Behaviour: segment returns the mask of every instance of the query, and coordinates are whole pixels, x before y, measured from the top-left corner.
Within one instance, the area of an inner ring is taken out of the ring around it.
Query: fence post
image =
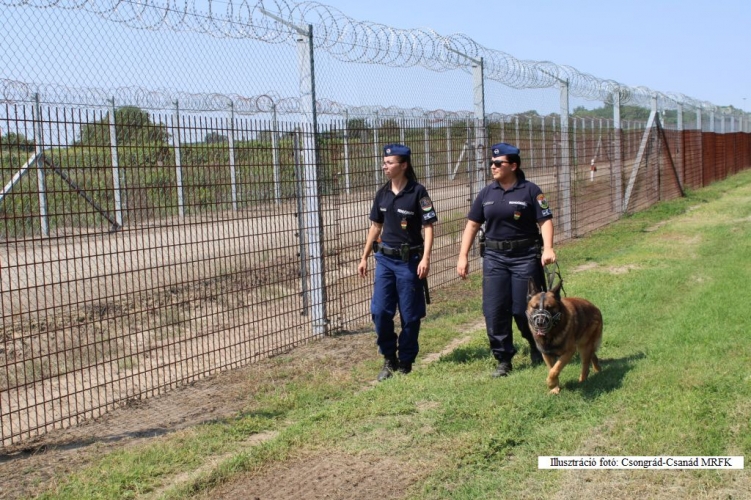
[[[375,112],[375,116],[373,130],[373,152],[375,160],[375,168],[374,172],[375,178],[375,187],[377,191],[380,186],[381,175],[382,169],[381,170],[382,162],[382,155],[380,154],[378,129],[379,127],[379,119],[378,114],[379,113]]]
[[[677,134],[678,138],[677,145],[676,157],[680,159],[680,167],[677,169],[680,174],[679,180],[681,185],[684,186],[685,172],[684,149],[684,136],[683,113],[683,103],[677,103]]]
[[[318,129],[316,109],[313,25],[308,25],[306,34],[303,30],[298,30],[299,35],[297,39],[299,60],[301,105],[305,122],[306,130],[303,136],[303,154],[305,174],[305,220],[306,242],[310,282],[312,321],[313,335],[325,335],[327,322],[325,307],[325,293],[323,275],[324,271],[322,233],[322,215],[319,203],[318,162],[316,145]]]
[[[485,117],[484,71],[484,59],[480,58],[477,60],[470,58],[472,68],[473,80],[473,112],[475,119],[475,172],[474,179],[469,179],[471,185],[470,190],[470,203],[474,202],[474,199],[480,191],[485,186],[485,172],[487,168],[486,157],[487,151],[489,147],[487,143],[487,133]]]
[[[484,74],[484,58],[475,59],[446,45],[445,49],[461,56],[470,62],[472,68],[473,82],[473,94],[474,136],[475,140],[474,147],[475,169],[474,176],[469,170],[470,198],[470,203],[473,202],[476,195],[484,186],[486,165],[485,164],[485,157],[487,149],[487,136],[485,117]],[[468,128],[467,135],[467,147],[470,147],[470,140],[469,119],[466,124]],[[470,169],[471,161],[467,154],[468,169]]]
[[[44,170],[44,159],[43,155],[44,147],[44,140],[40,100],[39,93],[35,94],[34,113],[33,119],[34,123],[34,136],[36,159],[38,190],[38,194],[40,218],[40,223],[43,236],[49,237],[50,233],[47,203],[46,174]]]
[[[572,189],[571,174],[571,165],[569,141],[569,85],[568,80],[560,80],[561,144],[561,188],[563,192],[562,209],[561,209],[563,224],[563,239],[570,239],[572,232],[572,219],[571,196]]]
[[[447,171],[447,175],[451,176],[452,170],[452,155],[451,132],[451,122],[447,120],[446,136],[447,142],[446,155]]]
[[[233,211],[237,211],[238,209],[237,182],[235,157],[234,138],[234,103],[230,101],[229,133],[228,138],[229,155],[231,188],[231,196]]]
[[[528,118],[529,140],[529,160],[530,165],[534,164],[535,159],[534,155],[533,126],[533,119],[531,115]]]
[[[278,126],[277,103],[272,103],[272,128],[271,132],[272,154],[273,173],[274,181],[274,198],[276,204],[280,204],[282,196],[281,187],[280,161],[279,157],[278,130],[279,126]]]
[[[613,93],[613,132],[614,136],[613,159],[613,167],[611,171],[611,180],[614,187],[613,204],[614,213],[619,214],[623,214],[623,203],[622,198],[623,194],[622,179],[623,160],[622,153],[622,131],[620,101],[620,89],[616,89]]]
[[[429,129],[429,124],[426,116],[424,127],[424,139],[425,161],[426,185],[429,185],[431,180],[430,155]]]
[[[110,108],[109,127],[113,183],[113,191],[115,207],[115,219],[118,225],[122,228],[123,224],[122,207],[118,152],[117,148],[116,125],[116,110],[114,96],[110,101],[111,105]]]
[[[573,177],[576,178],[577,169],[579,166],[579,137],[578,139],[579,131],[578,121],[575,116],[571,121],[574,122],[574,131],[573,135],[574,137],[572,141],[573,151],[571,155],[571,159],[573,160],[573,167],[574,173]]]
[[[300,257],[298,264],[299,266],[299,274],[301,287],[302,315],[307,315],[309,306],[308,271],[305,258],[306,252],[306,242],[307,234],[305,230],[305,212],[304,201],[305,193],[303,165],[304,161],[302,157],[301,146],[302,141],[301,136],[303,132],[299,127],[294,130],[293,140],[294,174],[295,182],[294,184],[298,234],[299,234],[298,253]]]
[[[714,109],[710,109],[709,126],[709,132],[715,133],[715,114]]]
[[[578,155],[582,162],[580,166],[585,167],[589,166],[590,178],[591,182],[593,179],[593,174],[591,168],[591,162],[587,162],[589,149],[593,149],[593,146],[587,147],[588,141],[587,139],[588,135],[587,123],[585,118],[581,118],[581,136],[582,134],[580,152]],[[590,119],[590,132],[592,136],[591,144],[594,144],[594,119]],[[581,173],[585,173],[584,169]]]
[[[541,119],[541,137],[542,151],[541,166],[546,168],[547,164],[546,145],[545,121],[544,115]]]
[[[175,100],[174,104],[175,112],[173,130],[173,145],[175,152],[176,179],[178,203],[178,211],[180,219],[184,218],[185,213],[184,204],[183,181],[181,159],[181,153],[180,149],[181,145],[180,134],[180,125],[179,102]]]
[[[345,191],[349,196],[351,187],[350,181],[349,156],[349,139],[348,124],[349,120],[348,116],[348,112],[345,108],[344,136],[343,134],[344,158],[345,182]]]
[[[704,151],[703,144],[704,146],[703,135],[703,125],[702,108],[700,104],[696,111],[697,126],[699,133],[700,157],[700,166],[704,160]],[[704,170],[703,166],[697,170],[699,170],[699,186],[702,187],[704,186]]]
[[[399,121],[400,129],[400,141],[403,145],[405,142],[405,128],[404,124],[405,122],[404,113],[400,111],[400,123]]]
[[[702,118],[702,114],[701,107],[697,107],[696,110],[696,126],[700,134],[703,130]]]

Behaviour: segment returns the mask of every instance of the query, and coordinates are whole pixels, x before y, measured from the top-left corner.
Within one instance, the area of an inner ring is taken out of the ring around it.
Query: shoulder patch
[[[419,202],[421,207],[423,211],[428,212],[432,210],[433,209],[432,202],[428,196],[421,198]]]
[[[537,197],[537,201],[540,206],[543,210],[545,210],[549,208],[549,206],[544,194],[539,194]]]

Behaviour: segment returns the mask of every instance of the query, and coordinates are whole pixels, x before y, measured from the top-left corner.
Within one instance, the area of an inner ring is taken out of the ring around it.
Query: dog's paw
[[[554,388],[550,390],[550,394],[557,395],[560,393],[560,387],[554,387]]]

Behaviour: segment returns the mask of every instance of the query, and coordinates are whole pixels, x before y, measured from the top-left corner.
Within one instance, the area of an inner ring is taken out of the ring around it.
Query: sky
[[[683,94],[697,101],[751,111],[751,70],[746,53],[751,44],[751,1],[747,0],[492,0],[379,0],[374,2],[351,0],[324,0],[319,4],[332,7],[349,18],[406,30],[425,27],[443,36],[463,34],[485,48],[505,52],[517,60],[549,61],[604,80],[614,80],[629,87],[645,87],[659,92]],[[73,88],[118,88],[169,89],[186,93],[255,96],[270,93],[282,98],[295,95],[299,88],[296,48],[290,36],[284,43],[267,43],[243,36],[213,36],[226,26],[220,21],[205,33],[171,28],[170,22],[160,24],[162,5],[176,6],[177,16],[165,16],[173,23],[184,5],[207,9],[209,0],[189,0],[175,4],[170,0],[90,0],[76,3],[78,9],[50,0],[0,6],[0,23],[6,32],[0,39],[0,79]],[[335,54],[322,49],[316,53],[316,96],[352,106],[372,105],[456,111],[473,110],[472,79],[469,69],[435,72],[424,67],[392,67],[382,64],[354,64],[338,62]],[[557,111],[560,105],[557,87],[519,91],[486,78],[486,112],[516,113],[534,110],[544,114]],[[218,20],[261,2],[268,11],[284,14],[295,0],[231,0],[210,0]],[[145,9],[144,23],[116,23],[94,13],[115,4],[126,5],[125,18],[141,5],[156,5],[157,9]],[[583,101],[578,94],[579,101],[570,101],[571,110],[582,104],[589,108],[601,105],[600,101]],[[316,25],[315,14],[305,18]]]
[[[681,93],[695,99],[751,111],[751,65],[747,54],[751,44],[751,3],[747,0],[563,0],[453,0],[380,0],[376,1],[326,0],[321,3],[334,7],[350,18],[383,24],[396,28],[429,28],[443,36],[462,32],[485,47],[502,51],[517,59],[547,61],[569,66],[603,79],[611,79],[630,86],[645,86],[657,91]]]

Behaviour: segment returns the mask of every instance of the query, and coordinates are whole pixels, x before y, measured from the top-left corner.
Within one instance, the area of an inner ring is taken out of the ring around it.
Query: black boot
[[[512,365],[510,361],[500,361],[497,366],[495,371],[490,375],[495,378],[500,377],[504,377],[508,375],[512,370]]]
[[[377,377],[378,382],[381,382],[391,377],[395,371],[399,368],[399,363],[398,359],[395,354],[390,356],[384,356],[384,364],[380,372]]]
[[[410,373],[412,370],[412,363],[410,362],[405,362],[399,361],[399,366],[397,371],[401,374],[405,375]]]

